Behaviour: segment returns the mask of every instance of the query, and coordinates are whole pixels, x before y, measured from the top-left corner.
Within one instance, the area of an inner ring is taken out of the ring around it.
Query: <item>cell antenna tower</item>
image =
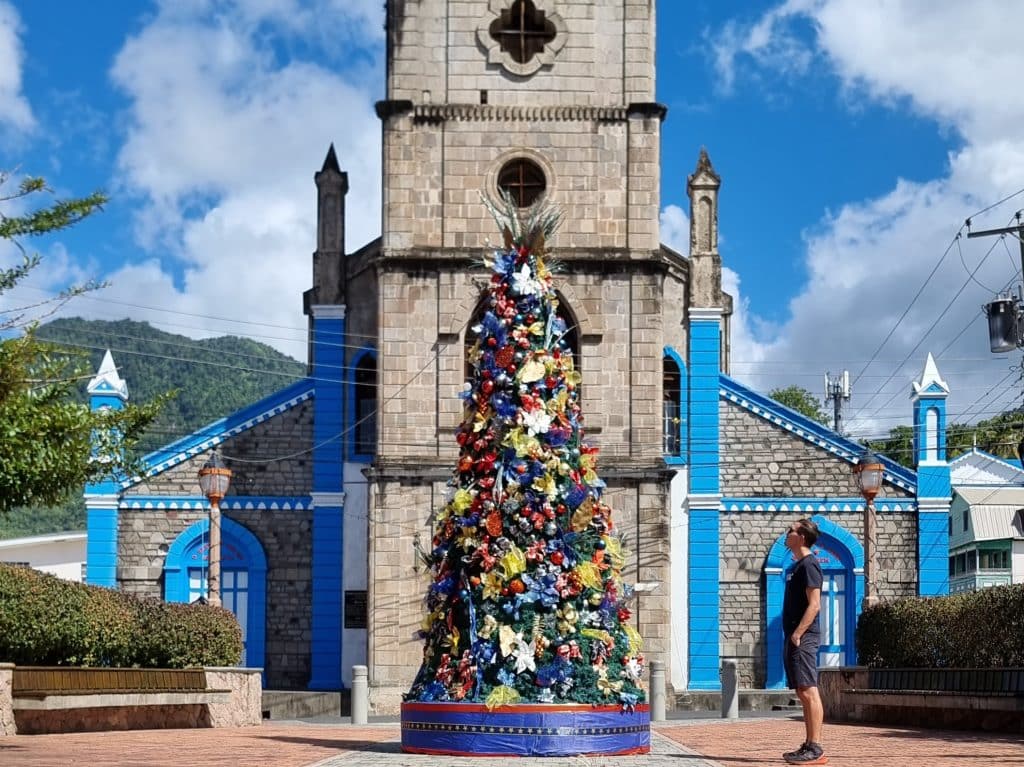
[[[826,403],[830,401],[833,403],[833,428],[837,433],[841,433],[843,401],[849,402],[851,392],[849,376],[849,371],[845,370],[841,374],[833,378],[829,372],[825,373],[824,379],[825,399]]]

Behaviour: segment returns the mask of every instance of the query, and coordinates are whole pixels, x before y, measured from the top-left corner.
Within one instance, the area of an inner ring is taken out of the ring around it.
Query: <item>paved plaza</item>
[[[491,758],[457,758],[401,754],[399,747],[399,729],[396,723],[355,726],[337,723],[273,722],[255,728],[133,731],[54,735],[0,737],[0,764],[4,767],[59,767],[72,764],[87,767],[179,767],[184,764],[200,764],[206,767],[244,767],[266,765],[285,767],[421,767],[444,765],[497,767],[507,760]],[[802,725],[797,719],[777,718],[731,721],[702,719],[669,721],[654,727],[652,754],[643,756],[550,758],[529,760],[535,767],[661,767],[758,767],[783,764],[779,754],[794,747],[802,738]],[[1017,735],[873,726],[827,725],[825,744],[832,766],[885,765],[889,767],[988,767],[992,765],[1024,765],[1024,739]]]

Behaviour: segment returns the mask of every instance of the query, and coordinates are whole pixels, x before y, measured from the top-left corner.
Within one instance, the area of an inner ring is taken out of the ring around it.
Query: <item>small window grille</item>
[[[497,184],[499,188],[507,192],[518,207],[522,208],[529,207],[546,191],[546,181],[543,171],[537,164],[526,158],[516,158],[505,164],[501,169],[498,176]]]
[[[491,37],[519,64],[527,63],[556,37],[555,27],[543,11],[539,11],[531,0],[515,0],[509,8],[502,11],[497,19],[491,23],[489,30]]]

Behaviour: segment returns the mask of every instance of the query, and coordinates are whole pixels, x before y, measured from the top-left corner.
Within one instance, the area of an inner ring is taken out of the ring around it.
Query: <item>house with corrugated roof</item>
[[[950,593],[972,592],[986,587],[1024,582],[1024,471],[1011,462],[975,448],[950,463],[953,492],[949,521],[949,571]]]

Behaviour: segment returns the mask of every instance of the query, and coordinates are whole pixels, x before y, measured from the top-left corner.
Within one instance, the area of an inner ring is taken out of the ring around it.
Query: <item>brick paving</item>
[[[213,767],[243,767],[269,765],[284,767],[423,767],[452,764],[462,767],[500,767],[504,760],[433,757],[402,754],[399,749],[399,731],[396,723],[359,727],[343,724],[315,724],[296,722],[271,722],[255,728],[139,731],[0,737],[0,764],[4,767],[61,767],[74,764],[89,767],[176,767],[190,763]],[[652,755],[633,757],[578,757],[563,759],[530,759],[531,767],[758,767],[782,764],[780,754],[802,740],[802,724],[797,720],[774,718],[727,722],[720,720],[671,721],[655,727]],[[848,767],[867,765],[942,767],[1024,765],[1024,738],[1013,735],[874,726],[826,725],[825,743],[831,766]]]

